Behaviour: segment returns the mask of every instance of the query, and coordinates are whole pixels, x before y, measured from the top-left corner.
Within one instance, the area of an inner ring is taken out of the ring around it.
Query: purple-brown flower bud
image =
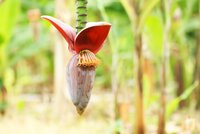
[[[93,87],[95,75],[95,69],[99,62],[99,61],[93,53],[88,50],[84,50],[77,54],[73,55],[68,64],[67,72],[68,78],[69,90],[72,101],[76,107],[78,113],[81,114],[83,113],[89,101],[91,95],[91,91]]]

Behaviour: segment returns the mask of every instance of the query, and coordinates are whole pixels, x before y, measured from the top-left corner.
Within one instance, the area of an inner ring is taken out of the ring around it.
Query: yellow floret
[[[79,53],[78,60],[78,66],[89,67],[97,67],[99,65],[100,61],[98,58],[96,58],[95,54],[88,50],[83,50]]]

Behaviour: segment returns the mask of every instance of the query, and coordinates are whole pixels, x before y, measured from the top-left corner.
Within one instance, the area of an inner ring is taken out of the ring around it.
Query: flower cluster
[[[79,114],[82,114],[87,105],[88,104],[93,86],[95,75],[95,70],[100,61],[95,55],[102,47],[105,40],[110,30],[111,26],[112,25],[106,22],[90,22],[86,24],[86,27],[76,34],[76,30],[70,26],[57,19],[50,16],[42,16],[42,18],[50,22],[62,35],[67,42],[68,44],[68,49],[73,55],[68,64],[67,70],[68,82],[70,94],[72,101],[76,107]]]

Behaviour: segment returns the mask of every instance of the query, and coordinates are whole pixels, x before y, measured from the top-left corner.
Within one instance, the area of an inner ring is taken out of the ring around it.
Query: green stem
[[[77,18],[76,22],[77,20],[77,24],[76,27],[77,33],[82,30],[85,26],[87,22],[87,0],[76,0],[76,10]]]

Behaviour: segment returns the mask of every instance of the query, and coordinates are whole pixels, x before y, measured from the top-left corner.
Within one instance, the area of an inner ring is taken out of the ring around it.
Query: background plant
[[[143,73],[143,101],[145,132],[152,132],[157,133],[158,125],[158,114],[161,108],[160,100],[161,96],[161,81],[163,80],[161,76],[163,53],[163,44],[165,36],[166,18],[170,24],[166,40],[167,46],[166,75],[165,99],[166,103],[164,120],[166,133],[180,133],[187,128],[181,127],[189,120],[190,124],[194,119],[197,126],[199,122],[197,114],[199,106],[199,67],[200,63],[199,58],[199,31],[200,25],[199,20],[200,4],[198,0],[177,0],[169,1],[170,7],[165,13],[162,7],[161,0],[139,0],[140,15],[139,20],[136,16],[134,7],[138,0],[109,0],[105,1],[101,0],[96,1],[92,0],[88,0],[88,21],[98,21],[103,20],[112,23],[112,29],[108,39],[102,50],[97,56],[103,61],[97,69],[95,85],[93,92],[94,96],[91,100],[91,104],[88,107],[88,111],[83,118],[77,119],[70,103],[63,105],[56,103],[57,107],[65,107],[65,114],[60,114],[62,119],[67,118],[68,125],[65,126],[70,134],[70,127],[76,133],[80,130],[90,127],[92,132],[109,133],[113,132],[118,133],[131,133],[136,132],[137,127],[136,120],[137,115],[135,104],[139,101],[135,99],[136,91],[136,69],[138,65],[135,63],[136,55],[136,41],[135,34],[139,32],[142,39],[142,63],[140,67]],[[58,55],[54,51],[54,42],[63,42],[58,34],[52,34],[53,29],[45,22],[38,20],[39,37],[35,41],[31,22],[28,20],[28,11],[31,9],[38,9],[41,14],[55,15],[61,18],[69,19],[73,26],[76,26],[74,10],[75,8],[74,4],[67,4],[73,6],[67,8],[67,12],[61,13],[62,9],[55,11],[55,1],[39,0],[28,0],[6,0],[0,3],[0,72],[1,80],[8,91],[8,103],[13,110],[12,100],[14,100],[14,105],[20,108],[23,114],[27,107],[28,101],[22,97],[25,93],[29,98],[34,95],[39,96],[43,96],[50,94],[49,100],[54,101],[54,95],[57,91],[53,89],[54,64],[55,60]],[[168,126],[174,126],[180,128],[180,131],[171,128]],[[66,5],[68,1],[55,0]],[[11,13],[11,8],[17,11]],[[198,131],[198,126],[192,131]],[[42,115],[49,115],[50,109],[47,113]],[[37,103],[38,106],[45,103]],[[67,53],[65,57],[70,57]],[[6,8],[7,13],[3,12]],[[76,129],[72,128],[76,125]],[[177,121],[179,117],[181,120]],[[61,76],[61,74],[56,75]],[[66,101],[65,99],[60,99]]]

